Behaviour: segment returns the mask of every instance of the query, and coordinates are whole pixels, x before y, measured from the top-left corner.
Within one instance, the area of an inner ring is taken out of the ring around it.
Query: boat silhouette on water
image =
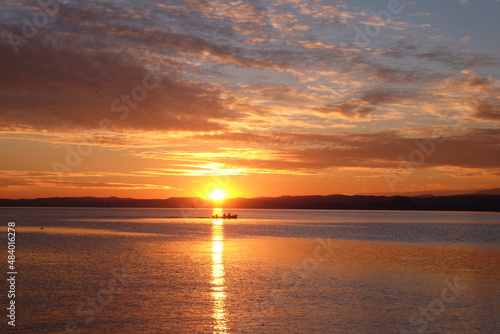
[[[237,215],[236,215],[225,214],[221,216],[215,215],[212,216],[213,219],[237,219]]]

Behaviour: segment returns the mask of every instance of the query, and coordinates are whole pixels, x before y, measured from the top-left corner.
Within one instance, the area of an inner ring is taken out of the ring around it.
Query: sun
[[[210,193],[208,197],[212,200],[215,201],[220,201],[226,198],[226,194],[220,189],[216,189]]]

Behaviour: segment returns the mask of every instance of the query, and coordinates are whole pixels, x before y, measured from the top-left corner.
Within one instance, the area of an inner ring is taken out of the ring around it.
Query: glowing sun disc
[[[216,190],[215,190],[209,195],[210,199],[211,199],[215,201],[219,201],[223,200],[226,196],[224,192],[222,190],[218,189]]]

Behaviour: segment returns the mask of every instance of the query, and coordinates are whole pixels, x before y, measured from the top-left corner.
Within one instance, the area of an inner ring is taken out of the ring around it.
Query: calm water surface
[[[16,328],[12,332],[25,333],[375,333],[500,333],[500,213],[380,211],[226,210],[239,215],[239,220],[211,220],[212,210],[72,208],[0,208],[2,222],[2,245],[6,244],[7,221],[16,221],[18,278]],[[2,331],[8,327],[3,314]],[[2,310],[7,307],[6,298],[2,298]]]

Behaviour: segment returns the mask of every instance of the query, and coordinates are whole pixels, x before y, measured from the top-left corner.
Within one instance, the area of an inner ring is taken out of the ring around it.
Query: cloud
[[[464,43],[468,43],[471,39],[472,38],[468,35],[463,36],[460,40],[460,42]]]
[[[361,99],[367,102],[372,105],[390,104],[402,102],[407,101],[418,98],[420,94],[418,91],[405,90],[399,89],[378,88],[365,92],[361,95]]]
[[[425,129],[419,133],[414,133],[410,136],[406,136],[392,132],[368,134],[348,134],[326,135],[282,133],[263,136],[257,139],[254,135],[227,133],[215,135],[198,135],[197,138],[210,141],[230,143],[241,143],[241,147],[246,147],[246,143],[259,143],[262,147],[273,150],[273,154],[263,159],[228,157],[223,156],[218,159],[220,163],[235,166],[245,166],[249,171],[253,168],[258,168],[307,171],[311,172],[333,168],[377,168],[381,170],[396,168],[401,164],[400,156],[408,160],[412,152],[422,150],[420,145],[434,146],[433,152],[426,157],[424,163],[418,164],[415,168],[433,168],[439,166],[454,166],[464,168],[497,169],[500,164],[500,157],[497,153],[497,146],[500,139],[500,129],[468,129],[458,134],[449,134],[439,129],[431,130]],[[445,135],[445,139],[435,140],[431,139]],[[258,146],[254,145],[255,149],[259,150]]]
[[[77,49],[72,52],[39,45],[34,41],[17,55],[4,47],[0,49],[0,53],[5,67],[0,85],[2,106],[0,110],[0,121],[4,128],[28,127],[40,130],[48,129],[69,130],[75,128],[98,129],[101,120],[107,118],[113,120],[113,127],[148,130],[187,130],[202,131],[218,129],[217,119],[232,118],[238,117],[238,113],[227,110],[218,95],[217,91],[207,85],[189,83],[156,73],[157,80],[145,69],[110,54],[81,52]]]
[[[376,107],[370,106],[367,102],[360,99],[352,99],[347,101],[336,104],[328,104],[322,107],[317,109],[319,112],[328,114],[333,113],[345,118],[366,118],[376,110]]]
[[[492,59],[489,57],[477,54],[458,54],[446,48],[442,47],[434,47],[433,49],[416,55],[417,58],[424,59],[430,61],[434,61],[445,65],[450,67],[454,69],[461,70],[465,68],[473,68],[480,67],[488,65],[492,65],[498,62],[498,60]]]
[[[425,16],[431,16],[431,13],[427,12],[418,12],[410,14],[410,16],[420,17]]]
[[[334,104],[328,104],[322,107],[315,109],[321,113],[336,114],[346,119],[359,118],[367,118],[375,112],[378,107],[386,105],[397,104],[415,99],[421,94],[418,91],[382,88],[375,88],[367,91],[360,91],[356,94],[358,97],[350,99],[346,101]]]
[[[481,101],[478,105],[476,109],[476,113],[473,116],[479,119],[500,122],[500,100],[496,99],[497,100],[489,101]]]
[[[138,183],[128,182],[123,182],[104,181],[103,178],[118,178],[122,179],[126,177],[137,176],[143,178],[149,178],[149,175],[142,173],[89,172],[83,173],[73,173],[66,175],[63,179],[59,173],[42,171],[20,170],[4,170],[0,172],[0,184],[4,190],[13,190],[26,189],[34,187],[51,188],[61,187],[75,189],[153,189],[170,190],[176,188],[162,184],[156,184],[145,182]]]
[[[370,14],[351,9],[346,5],[329,3],[325,1],[282,1],[265,5],[257,1],[239,2],[189,0],[166,4],[153,2],[136,4],[122,3],[70,3],[61,7],[59,14],[15,55],[5,39],[0,45],[5,75],[0,80],[1,93],[0,126],[3,130],[71,131],[75,129],[99,129],[102,118],[110,118],[115,129],[154,131],[217,131],[229,126],[250,124],[263,115],[279,114],[284,106],[293,111],[295,126],[307,126],[307,122],[318,122],[298,115],[299,110],[315,110],[324,115],[336,114],[345,119],[365,120],[381,106],[401,104],[421,98],[419,89],[410,85],[427,85],[451,74],[417,64],[419,60],[434,61],[461,69],[493,64],[492,59],[470,53],[458,53],[444,48],[427,48],[405,42],[398,43],[395,48],[357,48],[353,45],[344,45],[335,37],[329,35],[360,18],[370,20]],[[148,97],[132,108],[121,99],[144,81],[149,71],[153,71],[162,81],[158,88],[146,92]],[[20,25],[12,18],[30,14],[36,7],[19,6],[9,8],[10,17],[1,25],[3,30],[20,33]],[[399,92],[384,85],[398,85]],[[244,86],[251,87],[244,92],[239,89]],[[266,125],[270,129],[273,125],[269,120]],[[334,26],[325,25],[329,19]]]

